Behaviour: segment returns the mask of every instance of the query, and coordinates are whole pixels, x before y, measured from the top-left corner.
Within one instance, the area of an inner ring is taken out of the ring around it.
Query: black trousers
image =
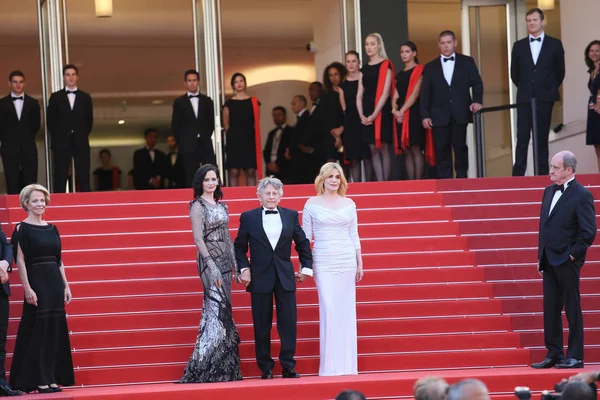
[[[73,137],[69,147],[65,149],[53,149],[54,169],[54,180],[53,184],[55,193],[66,193],[66,185],[69,175],[69,166],[74,159],[75,175],[77,191],[84,192],[91,192],[90,181],[90,148],[79,149],[75,144]]]
[[[452,118],[447,126],[439,127],[433,127],[433,132],[437,165],[437,179],[450,179],[454,176],[452,168],[452,151],[454,151],[454,170],[456,174],[456,178],[467,178],[468,162],[468,148],[466,142],[466,132],[467,124],[459,124]]]
[[[189,188],[193,187],[193,182],[195,174],[200,165],[206,164],[210,164],[217,166],[216,157],[212,145],[208,147],[198,138],[197,149],[196,153],[178,153],[182,158],[185,182],[185,187]]]
[[[565,264],[555,267],[549,264],[544,252],[542,262],[543,274],[544,334],[545,345],[548,351],[547,358],[558,359],[563,359],[563,331],[561,311],[564,305],[569,328],[567,358],[574,358],[583,361],[584,345],[584,332],[582,312],[580,304],[580,266],[575,262],[569,260]]]
[[[524,105],[518,107],[517,114],[517,141],[515,159],[515,163],[513,167],[513,176],[524,176],[527,168],[527,163],[528,149],[532,130],[533,122],[532,113],[530,104]],[[549,157],[548,142],[552,113],[554,102],[541,102],[537,101],[538,149],[538,155],[537,159],[538,169],[538,175],[549,175]]]
[[[15,152],[6,152],[2,154],[2,158],[8,194],[19,194],[22,188],[30,184],[37,182],[38,168],[38,158],[37,151],[32,154],[28,154],[20,150]]]
[[[7,333],[9,321],[9,298],[4,291],[0,287],[0,385],[7,385],[5,366],[6,352]]]
[[[294,358],[296,347],[297,323],[296,293],[284,290],[278,277],[277,276],[273,293],[251,293],[251,304],[254,328],[256,360],[259,367],[262,371],[273,370],[275,363],[271,356],[271,339],[270,334],[273,321],[273,296],[275,297],[277,320],[277,328],[281,342],[279,358],[281,364],[284,369],[291,369],[295,368],[295,362]]]

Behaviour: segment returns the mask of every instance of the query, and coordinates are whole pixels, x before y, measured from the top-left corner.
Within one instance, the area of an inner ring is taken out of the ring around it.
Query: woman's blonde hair
[[[384,59],[388,59],[388,57],[385,48],[384,42],[382,36],[378,33],[372,33],[367,36],[367,38],[371,37],[375,38],[380,47],[378,54]]]
[[[28,211],[27,207],[29,203],[31,196],[34,191],[38,191],[44,194],[45,202],[48,206],[50,202],[50,194],[48,190],[44,186],[37,184],[30,184],[23,188],[20,194],[20,203],[22,208],[26,211]]]
[[[315,187],[318,195],[323,194],[325,190],[324,187],[325,180],[328,178],[333,170],[337,170],[340,175],[340,185],[338,188],[337,193],[342,196],[345,196],[348,184],[344,174],[343,169],[339,164],[332,162],[328,162],[322,166],[318,175],[315,180]]]

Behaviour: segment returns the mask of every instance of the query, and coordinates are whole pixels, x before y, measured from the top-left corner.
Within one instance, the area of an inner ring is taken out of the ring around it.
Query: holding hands
[[[4,284],[4,283],[8,282],[9,279],[8,274],[9,263],[5,260],[1,260],[0,263],[0,283]]]

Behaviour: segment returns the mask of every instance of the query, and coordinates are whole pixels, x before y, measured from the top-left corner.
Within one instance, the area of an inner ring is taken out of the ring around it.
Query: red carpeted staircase
[[[62,236],[63,256],[75,300],[67,308],[77,385],[104,387],[70,390],[61,398],[191,398],[197,396],[231,398],[242,395],[247,399],[329,399],[348,386],[364,391],[369,398],[402,398],[410,395],[414,380],[432,373],[445,376],[451,381],[470,376],[483,378],[498,398],[506,398],[516,385],[526,385],[539,392],[570,373],[561,371],[534,371],[527,367],[532,360],[543,360],[541,277],[536,273],[537,236],[542,188],[550,183],[546,177],[350,184],[348,193],[357,205],[366,276],[357,288],[360,377],[330,378],[306,377],[292,382],[279,380],[267,382],[251,379],[230,384],[119,386],[110,385],[174,382],[180,377],[193,348],[200,316],[202,287],[197,274],[188,210],[191,190],[95,193],[53,196],[45,218],[57,226]],[[600,246],[591,247],[582,276],[581,290],[586,332],[586,364],[600,363],[600,270]],[[307,376],[318,372],[318,312],[316,287],[312,281],[303,284],[297,292],[299,323],[298,327],[297,370]],[[244,377],[260,375],[255,363],[249,295],[238,284],[233,287],[234,316],[242,339],[240,350]],[[235,236],[241,212],[258,206],[254,188],[224,189],[231,215],[231,234]],[[8,237],[25,215],[16,196],[0,197],[0,220]],[[8,349],[10,362],[24,294],[14,271]],[[286,186],[282,206],[300,210],[315,190],[310,186]],[[588,175],[577,178],[600,200],[600,175]]]

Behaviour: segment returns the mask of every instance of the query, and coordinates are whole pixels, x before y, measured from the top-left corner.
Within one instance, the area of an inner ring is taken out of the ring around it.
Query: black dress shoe
[[[261,379],[273,379],[273,375],[271,370],[267,370],[263,371],[262,376],[261,374]]]
[[[300,374],[298,373],[293,369],[283,369],[282,374],[282,378],[300,378]]]
[[[39,385],[37,391],[39,394],[54,393],[54,391],[53,389],[49,387],[45,388],[40,388]]]
[[[11,389],[8,385],[0,385],[0,397],[20,396],[24,394],[23,392],[19,390],[15,390]]]
[[[539,363],[533,363],[532,362],[531,367],[537,369],[546,369],[551,368],[555,366],[560,363],[562,363],[565,361],[562,359],[558,359],[546,358],[546,359]]]
[[[567,358],[566,361],[559,363],[556,364],[556,368],[563,369],[570,369],[583,368],[584,364],[582,360],[580,360],[573,358]]]
[[[49,386],[53,391],[54,392],[62,392],[63,390],[59,386],[55,385],[51,385]]]

